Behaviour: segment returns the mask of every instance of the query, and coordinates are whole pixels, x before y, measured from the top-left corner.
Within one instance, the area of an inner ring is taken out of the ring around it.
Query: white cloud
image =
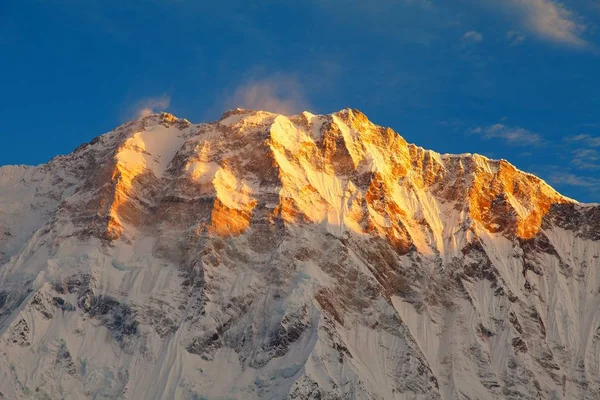
[[[501,139],[511,145],[520,146],[526,146],[530,145],[539,146],[544,143],[543,138],[538,134],[521,127],[512,127],[501,124],[496,124],[486,127],[478,127],[471,130],[471,133],[478,134],[485,139],[495,139],[493,138]]]
[[[513,30],[511,30],[507,32],[506,37],[508,41],[509,41],[511,46],[516,46],[520,44],[525,40],[526,36],[519,31]]]
[[[295,114],[310,108],[303,91],[302,86],[294,75],[278,74],[271,77],[259,79],[251,80],[240,85],[234,90],[232,94],[226,97],[224,107],[229,109],[234,108],[240,108],[269,111],[286,115],[290,115]]]
[[[166,94],[161,95],[163,96],[155,97],[150,97],[144,98],[137,102],[135,109],[135,115],[138,117],[142,117],[150,115],[157,112],[166,110],[170,104],[170,96]]]
[[[568,141],[582,142],[588,146],[595,147],[600,147],[600,137],[593,136],[588,134],[579,134],[577,135],[569,136],[565,139]]]
[[[481,42],[483,39],[483,35],[476,31],[472,30],[467,32],[462,36],[461,40],[463,44],[475,44]]]
[[[555,184],[559,184],[586,188],[594,192],[596,192],[600,186],[600,179],[585,177],[566,172],[555,172],[550,177],[550,181]]]
[[[591,176],[570,171],[568,168],[549,165],[547,164],[545,173],[548,182],[557,186],[578,188],[594,198],[600,197],[600,179],[595,175]]]
[[[553,0],[508,0],[504,5],[509,7],[512,12],[516,14],[523,26],[539,38],[563,45],[582,48],[589,45],[582,37],[586,27],[575,13],[568,9],[562,4]]]
[[[572,162],[578,169],[585,170],[600,170],[600,152],[595,149],[591,148],[581,148],[573,150],[573,157]]]

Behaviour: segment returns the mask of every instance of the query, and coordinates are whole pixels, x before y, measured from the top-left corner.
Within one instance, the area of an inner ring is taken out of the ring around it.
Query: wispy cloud
[[[268,111],[288,115],[294,114],[311,108],[300,83],[295,75],[282,74],[278,74],[267,78],[256,79],[250,80],[239,85],[230,95],[226,96],[223,107],[226,108],[242,108]]]
[[[524,34],[519,31],[515,30],[509,30],[506,35],[506,38],[509,42],[511,46],[516,46],[521,44],[526,38]]]
[[[582,143],[588,146],[595,147],[600,147],[600,137],[594,136],[587,134],[577,134],[579,135],[574,135],[566,137],[566,141],[577,142]]]
[[[512,127],[502,124],[496,124],[486,127],[478,127],[471,130],[471,134],[477,134],[486,139],[501,139],[511,145],[520,146],[540,146],[544,144],[542,136],[538,134],[521,127]]]
[[[481,42],[483,39],[483,35],[476,31],[472,30],[467,32],[461,37],[461,43],[464,45],[475,44]]]
[[[509,8],[522,25],[533,34],[542,39],[559,44],[572,47],[583,48],[588,46],[588,43],[582,36],[586,30],[586,26],[582,23],[580,17],[560,3],[553,0],[509,0],[504,3],[496,3]]]
[[[552,184],[570,186],[578,187],[586,189],[589,192],[593,194],[598,194],[600,191],[600,179],[596,178],[588,177],[584,177],[568,172],[555,172],[550,175],[549,180]]]
[[[138,117],[142,117],[147,116],[154,113],[168,109],[171,100],[169,95],[165,94],[157,97],[147,97],[142,99],[137,102],[135,106],[135,110],[134,114]]]
[[[572,161],[573,165],[579,169],[586,170],[600,170],[600,153],[598,150],[591,148],[580,148],[572,151],[573,157]]]

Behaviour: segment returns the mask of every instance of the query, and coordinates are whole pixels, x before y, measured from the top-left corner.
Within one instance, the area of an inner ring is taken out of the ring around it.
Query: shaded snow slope
[[[559,194],[538,178],[518,170],[509,163],[474,155],[441,155],[410,144],[390,129],[374,125],[360,112],[348,109],[329,115],[302,114],[291,116],[237,109],[213,123],[195,124],[168,114],[153,115],[130,122],[40,167],[6,166],[0,170],[0,398],[18,399],[478,399],[511,398],[595,399],[600,397],[600,206],[580,204]]]

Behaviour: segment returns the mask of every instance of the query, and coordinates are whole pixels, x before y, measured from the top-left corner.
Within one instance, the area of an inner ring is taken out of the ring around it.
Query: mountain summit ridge
[[[266,398],[313,399],[594,398],[600,395],[600,275],[600,206],[581,204],[558,193],[541,179],[519,170],[508,162],[469,154],[444,156],[409,143],[391,129],[375,125],[359,110],[347,109],[328,115],[301,114],[289,116],[260,111],[238,109],[225,112],[218,121],[196,125],[167,113],[151,114],[124,124],[67,154],[38,167],[0,167],[0,392],[9,398]]]

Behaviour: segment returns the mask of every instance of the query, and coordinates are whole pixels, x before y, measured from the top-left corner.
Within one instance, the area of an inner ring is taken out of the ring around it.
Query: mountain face
[[[360,112],[348,109],[329,115],[300,114],[292,117],[237,109],[226,113],[218,122],[196,125],[168,114],[152,115],[127,123],[66,155],[38,167],[8,166],[0,168],[0,398],[7,399],[517,399],[600,399],[600,205],[584,205],[560,195],[543,181],[508,164],[476,155],[441,155],[410,144],[390,129],[374,125]]]

